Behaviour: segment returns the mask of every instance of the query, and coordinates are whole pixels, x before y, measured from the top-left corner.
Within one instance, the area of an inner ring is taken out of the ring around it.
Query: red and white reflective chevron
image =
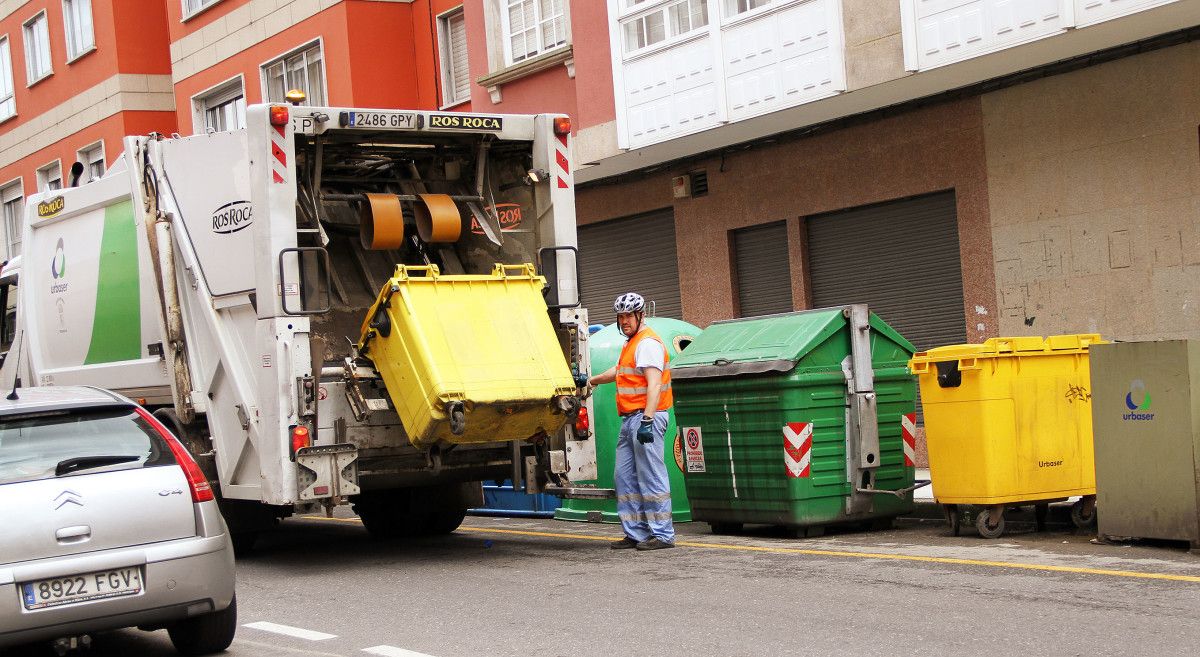
[[[558,145],[556,148],[556,162],[559,170],[556,175],[558,188],[569,188],[568,181],[571,175],[569,163],[565,153],[568,147],[568,135],[557,135]]]
[[[286,128],[283,126],[272,126],[270,131],[272,154],[271,163],[273,183],[282,183],[286,182],[287,165],[286,144]]]
[[[787,468],[787,473],[790,478],[805,478],[810,476],[811,451],[813,424],[809,423],[789,423],[783,427],[785,453],[784,457]]]
[[[916,427],[915,423],[916,417],[915,413],[902,415],[902,438],[904,457],[904,465],[907,467],[915,467]]]

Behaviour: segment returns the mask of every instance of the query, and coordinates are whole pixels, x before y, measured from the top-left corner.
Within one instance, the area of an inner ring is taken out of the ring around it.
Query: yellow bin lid
[[[1022,357],[1045,355],[1061,355],[1073,353],[1086,353],[1090,345],[1106,343],[1099,334],[1070,334],[1050,336],[1045,338],[1038,336],[1024,336],[991,338],[981,344],[963,344],[940,347],[914,354],[909,364],[923,364],[973,358]]]

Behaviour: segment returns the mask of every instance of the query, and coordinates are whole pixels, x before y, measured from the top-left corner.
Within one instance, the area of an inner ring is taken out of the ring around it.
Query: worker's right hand
[[[594,386],[589,383],[585,382],[584,384],[577,388],[577,396],[581,399],[586,399],[591,396],[594,389]]]
[[[653,430],[653,424],[654,420],[653,416],[646,417],[644,416],[641,421],[637,432],[636,437],[639,443],[644,444],[652,443],[654,439]]]

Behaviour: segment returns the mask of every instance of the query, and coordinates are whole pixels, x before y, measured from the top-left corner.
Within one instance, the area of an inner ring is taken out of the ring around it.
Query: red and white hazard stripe
[[[784,458],[787,469],[787,473],[790,478],[805,478],[810,476],[812,436],[813,426],[811,422],[800,422],[798,423],[787,423],[783,428],[785,454]]]
[[[556,174],[558,188],[568,188],[571,174],[569,162],[566,156],[566,152],[568,148],[568,135],[557,135],[557,142],[555,151],[558,170]]]
[[[272,125],[270,131],[272,155],[271,159],[272,177],[274,183],[285,183],[287,171],[286,130],[286,126],[276,126]]]
[[[916,417],[916,413],[904,414],[901,419],[902,429],[902,438],[904,457],[904,465],[907,467],[915,467],[916,429],[915,421]]]

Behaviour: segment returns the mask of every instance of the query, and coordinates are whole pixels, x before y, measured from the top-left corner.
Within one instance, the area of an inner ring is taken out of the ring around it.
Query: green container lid
[[[833,308],[723,321],[715,323],[705,330],[672,365],[673,379],[704,378],[773,372],[790,373],[799,364],[822,366],[839,365],[849,350],[848,338],[830,346],[830,339],[846,330],[846,320],[842,308]],[[884,336],[885,340],[872,339],[873,361],[905,361],[915,349],[906,339],[872,313],[870,317],[873,337]]]
[[[615,403],[615,386],[610,384],[597,387],[593,394],[592,422],[596,435],[596,447],[599,478],[592,483],[602,488],[612,488],[614,484],[615,451],[620,422]],[[669,410],[670,421],[665,434],[668,444],[666,459],[672,495],[673,519],[678,523],[692,520],[682,468],[683,455],[676,431],[674,409]],[[592,373],[601,373],[616,365],[626,339],[614,323],[590,336],[589,343]],[[688,323],[668,318],[650,317],[646,322],[665,342],[673,371],[682,348],[690,349],[689,343],[700,333],[700,329]],[[566,499],[555,513],[555,518],[566,520],[618,523],[615,500],[588,500]]]

